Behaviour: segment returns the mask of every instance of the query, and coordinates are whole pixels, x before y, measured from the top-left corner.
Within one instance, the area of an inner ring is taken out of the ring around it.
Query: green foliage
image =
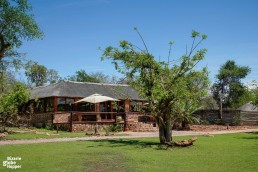
[[[26,68],[25,75],[27,76],[28,80],[29,81],[34,84],[35,84],[36,88],[38,86],[43,86],[43,84],[47,82],[47,68],[45,66],[41,65],[40,65],[36,62],[30,61],[26,64]]]
[[[201,99],[201,103],[202,109],[211,110],[215,110],[219,108],[216,101],[213,97],[209,95],[210,96],[206,96]]]
[[[203,120],[202,119],[201,124],[205,125],[209,125],[211,123],[207,120]]]
[[[18,114],[18,110],[20,106],[29,101],[29,93],[23,84],[17,83],[13,86],[13,88],[10,92],[6,93],[0,95],[0,120],[4,126],[5,128],[5,125],[8,121],[13,120],[15,120]]]
[[[61,79],[61,78],[56,70],[52,69],[49,69],[47,72],[47,81],[51,84],[59,82]]]
[[[97,72],[88,74],[85,70],[82,69],[78,71],[77,70],[75,75],[69,76],[66,78],[68,80],[81,82],[85,82],[102,83],[115,83],[120,82],[120,80],[116,80],[118,79],[114,76],[111,77],[101,72]]]
[[[191,117],[192,112],[200,107],[200,98],[206,94],[208,83],[208,72],[206,68],[199,70],[193,70],[197,63],[203,59],[206,53],[207,49],[195,50],[198,46],[207,36],[201,36],[198,32],[194,31],[192,32],[193,42],[190,51],[188,52],[180,58],[179,63],[175,63],[172,65],[170,61],[167,62],[163,61],[157,61],[154,56],[150,54],[141,34],[135,29],[143,43],[145,48],[144,50],[125,40],[121,41],[120,42],[119,48],[108,46],[102,54],[102,60],[110,58],[117,71],[126,75],[127,78],[131,80],[131,85],[135,87],[139,92],[140,95],[148,101],[149,105],[149,110],[154,117],[155,117],[160,129],[160,138],[162,143],[171,141],[171,121],[186,120],[190,122],[194,120]],[[196,39],[200,40],[195,44]]]
[[[85,70],[81,69],[82,70],[76,71],[76,74],[72,76],[68,76],[68,77],[67,79],[72,81],[85,82],[92,82],[99,83],[100,81],[96,78],[93,77],[88,74],[87,74]]]
[[[31,40],[43,37],[43,33],[40,30],[36,22],[32,13],[32,8],[30,4],[29,4],[27,0],[1,0],[0,3],[0,82],[1,92],[5,92],[8,86],[1,84],[5,82],[5,76],[8,70],[13,68],[17,70],[23,67],[24,60],[23,56],[26,54],[20,53],[16,50],[21,47],[23,41],[31,41]]]
[[[233,61],[230,61],[230,60],[221,66],[219,72],[217,76],[217,81],[213,84],[212,89],[213,96],[216,101],[217,101],[219,105],[222,100],[223,103],[223,107],[237,108],[241,105],[250,101],[250,98],[248,101],[247,97],[248,91],[246,87],[241,83],[241,79],[243,79],[249,74],[251,70],[249,67],[245,66],[239,66]]]
[[[123,126],[121,125],[111,125],[107,128],[107,132],[119,132],[123,131]]]
[[[14,56],[18,55],[17,50],[16,52],[15,48],[19,48],[24,40],[28,40],[30,41],[36,38],[39,38],[43,36],[43,34],[40,30],[36,22],[32,13],[32,8],[30,4],[29,4],[27,0],[1,0],[0,5],[0,59],[1,62],[5,55],[6,56]]]
[[[257,81],[253,81],[251,87],[252,85],[252,89],[250,89],[249,93],[251,94],[249,96],[253,97],[252,98],[252,102],[254,105],[258,105],[258,86]]]
[[[236,125],[241,125],[242,121],[240,116],[239,115],[235,115],[233,118],[231,125],[238,126]]]
[[[54,129],[54,125],[52,124],[46,124],[45,129],[49,130],[53,130]]]

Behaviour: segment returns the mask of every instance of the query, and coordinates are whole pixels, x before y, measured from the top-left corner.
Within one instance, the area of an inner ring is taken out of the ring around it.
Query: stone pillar
[[[125,109],[124,124],[124,131],[129,131],[128,124],[128,114],[130,110],[130,100],[128,99],[126,100],[125,101]]]

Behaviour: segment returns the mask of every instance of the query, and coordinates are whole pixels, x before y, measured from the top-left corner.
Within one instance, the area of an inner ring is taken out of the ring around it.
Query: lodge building
[[[96,83],[65,81],[64,81],[46,86],[37,87],[31,90],[30,100],[35,102],[34,104],[35,110],[32,121],[33,125],[40,127],[49,123],[71,131],[81,131],[92,130],[94,126],[99,125],[100,129],[104,129],[110,125],[117,124],[123,125],[125,131],[131,130],[132,131],[150,131],[157,130],[153,117],[142,113],[142,109],[144,104],[144,99],[140,98],[136,90],[129,85]],[[116,102],[112,101],[108,101],[94,104],[85,102],[75,103],[77,101],[96,93],[120,100]]]

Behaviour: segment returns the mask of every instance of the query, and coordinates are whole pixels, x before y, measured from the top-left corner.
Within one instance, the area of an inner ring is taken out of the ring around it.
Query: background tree
[[[62,80],[58,73],[59,72],[53,69],[48,69],[47,72],[47,81],[51,84],[59,82],[61,80]]]
[[[16,83],[10,90],[10,91],[6,93],[0,94],[0,119],[3,129],[2,127],[3,132],[5,129],[6,123],[16,119],[16,118],[18,114],[19,113],[18,108],[25,103],[27,103],[29,99],[29,93],[24,85],[20,83]]]
[[[208,95],[202,98],[201,99],[202,109],[213,110],[219,109],[218,105],[216,101],[213,97],[212,95]]]
[[[99,83],[100,81],[96,78],[93,77],[88,74],[87,73],[85,70],[81,69],[81,70],[75,72],[75,75],[69,76],[67,78],[68,80],[80,82],[92,82]]]
[[[172,142],[172,127],[173,121],[177,119],[179,115],[189,114],[196,108],[195,101],[196,98],[205,95],[205,89],[199,89],[201,85],[198,84],[198,78],[202,78],[206,81],[208,73],[206,69],[198,71],[193,70],[197,63],[204,58],[204,56],[207,50],[203,49],[196,51],[197,46],[208,36],[200,34],[194,30],[192,33],[193,42],[189,52],[182,56],[179,63],[170,64],[170,60],[168,57],[168,62],[163,61],[163,62],[156,61],[153,55],[149,53],[149,51],[141,35],[135,27],[136,31],[139,35],[143,43],[145,48],[144,50],[126,41],[120,41],[120,45],[119,48],[108,46],[103,53],[102,59],[111,59],[117,70],[123,74],[124,74],[132,81],[131,84],[133,86],[138,90],[140,95],[148,101],[149,105],[149,110],[153,116],[154,116],[159,127],[159,137],[161,143]],[[203,86],[207,85],[206,82],[202,82]],[[171,41],[170,46],[170,50],[173,43]]]
[[[251,83],[249,93],[251,94],[252,100],[252,104],[256,105],[257,107],[258,103],[258,85],[257,81],[253,80],[255,81],[251,81],[253,82]]]
[[[47,82],[47,69],[45,66],[41,65],[40,65],[36,62],[30,61],[26,64],[26,68],[25,75],[27,76],[28,80],[30,83],[35,84],[36,87],[39,86],[45,85],[43,84]]]
[[[1,0],[0,3],[0,63],[1,67],[0,72],[0,80],[2,83],[5,70],[9,64],[16,66],[20,63],[21,59],[17,58],[23,54],[17,52],[17,48],[19,48],[24,40],[32,40],[36,38],[39,38],[43,36],[43,34],[40,30],[36,22],[32,13],[32,8],[30,4],[29,4],[27,0]]]
[[[222,118],[222,107],[227,108],[236,108],[247,101],[247,100],[243,98],[248,94],[247,91],[248,91],[246,87],[241,83],[241,79],[244,79],[251,71],[250,67],[244,66],[240,66],[236,65],[235,61],[228,60],[225,64],[224,64],[220,67],[219,72],[216,76],[217,80],[213,85],[212,87],[212,91],[214,99],[216,100],[219,105],[220,109],[220,118]]]
[[[109,77],[111,76],[107,75],[103,74],[105,73],[100,72],[96,72],[88,74],[85,70],[82,69],[78,71],[77,70],[75,75],[69,76],[66,78],[68,80],[80,82],[85,82],[102,83],[112,83],[114,84],[118,82],[118,80],[116,76]]]

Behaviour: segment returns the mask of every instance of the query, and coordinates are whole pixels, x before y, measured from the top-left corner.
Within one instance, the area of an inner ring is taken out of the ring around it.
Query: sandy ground
[[[116,139],[135,138],[158,137],[158,132],[124,132],[129,135],[125,136],[98,136],[86,137],[66,138],[60,138],[44,139],[24,140],[4,140],[0,141],[0,147],[1,145],[20,144],[33,144],[40,143],[61,142],[82,141],[93,140]],[[202,135],[207,135],[224,134],[235,133],[244,132],[248,132],[257,131],[258,133],[258,127],[242,127],[244,126],[238,127],[233,127],[229,126],[228,130],[225,125],[221,127],[225,127],[223,129],[217,126],[205,127],[200,126],[198,127],[191,127],[191,130],[187,131],[173,131],[172,134],[174,136],[181,136]],[[214,129],[213,127],[218,127]]]

